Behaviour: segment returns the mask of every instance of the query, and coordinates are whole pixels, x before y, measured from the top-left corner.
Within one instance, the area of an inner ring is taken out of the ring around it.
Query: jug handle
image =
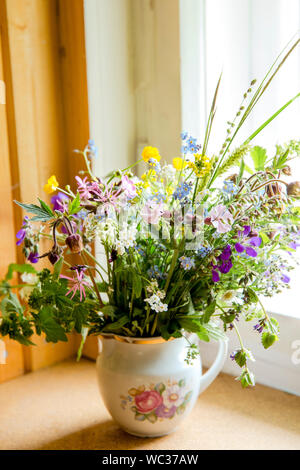
[[[221,370],[224,364],[227,357],[228,347],[228,339],[219,339],[219,346],[217,356],[215,360],[211,366],[201,377],[199,389],[199,394],[203,392],[214,380],[217,376]]]

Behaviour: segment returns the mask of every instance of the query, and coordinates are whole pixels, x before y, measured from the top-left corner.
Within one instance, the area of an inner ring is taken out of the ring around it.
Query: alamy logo
[[[299,365],[300,363],[300,339],[296,339],[298,340],[294,340],[291,345],[292,349],[294,349],[296,350],[292,353],[291,360],[294,365]]]

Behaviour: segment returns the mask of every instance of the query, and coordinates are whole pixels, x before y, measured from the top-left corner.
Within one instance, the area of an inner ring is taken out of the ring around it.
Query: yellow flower
[[[181,157],[177,157],[173,159],[173,165],[176,170],[180,170],[186,167],[187,166],[187,162],[185,162]]]
[[[52,175],[48,180],[47,184],[44,185],[44,190],[47,194],[51,194],[51,193],[55,192],[59,185],[59,183],[58,183],[55,175]]]
[[[195,158],[195,162],[190,162],[189,161],[188,166],[193,169],[197,177],[203,177],[207,175],[210,172],[211,168],[211,162],[207,156],[205,155],[202,156],[201,154],[196,154],[194,156]]]
[[[148,146],[144,148],[142,153],[142,157],[145,162],[147,162],[151,159],[156,159],[154,160],[160,161],[161,157],[157,148],[149,146]]]

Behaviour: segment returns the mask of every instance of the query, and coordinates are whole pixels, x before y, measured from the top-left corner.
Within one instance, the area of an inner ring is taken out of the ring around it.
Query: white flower
[[[36,274],[30,273],[23,273],[21,276],[22,283],[23,282],[27,284],[36,284],[38,282],[38,278]]]
[[[173,166],[173,165],[168,164],[163,166],[160,175],[163,177],[161,178],[165,178],[168,180],[172,180],[174,179],[176,174],[176,170]]]
[[[167,311],[168,309],[168,305],[161,302],[160,296],[156,293],[157,294],[153,294],[150,298],[146,299],[145,298],[145,302],[148,302],[152,310],[153,310],[158,313],[160,312]]]
[[[167,408],[171,408],[175,405],[177,407],[181,405],[184,401],[184,397],[182,388],[177,385],[172,385],[172,386],[168,388],[164,391],[162,395],[164,404]]]

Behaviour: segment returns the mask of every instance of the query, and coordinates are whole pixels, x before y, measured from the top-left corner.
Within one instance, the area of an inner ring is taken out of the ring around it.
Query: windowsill
[[[300,398],[259,385],[250,390],[242,390],[239,383],[222,373],[211,386],[199,399],[194,411],[174,434],[159,439],[146,439],[134,438],[121,431],[105,409],[100,397],[96,380],[95,365],[92,361],[83,360],[77,364],[73,361],[67,361],[48,368],[21,377],[0,385],[0,400],[1,404],[0,423],[0,449],[94,449],[98,450],[155,449],[298,449],[300,440]]]

